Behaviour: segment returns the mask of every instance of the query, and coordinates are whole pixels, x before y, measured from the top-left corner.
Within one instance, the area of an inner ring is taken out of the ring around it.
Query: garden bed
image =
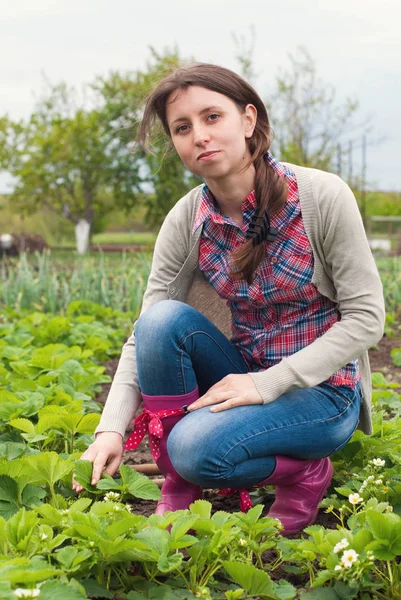
[[[390,356],[392,350],[401,346],[401,339],[391,339],[385,336],[377,346],[369,351],[371,367],[372,372],[381,372],[390,381],[399,382],[401,389],[401,367],[395,367]],[[213,507],[213,512],[221,510],[231,512],[239,511],[239,499],[237,494],[231,497],[226,497],[218,495],[218,490],[205,490],[204,494],[204,498],[212,503]],[[150,452],[147,437],[146,435],[137,450],[130,452],[124,454],[123,462],[128,465],[136,465],[154,462]],[[150,516],[154,511],[157,502],[138,499],[133,505],[135,513],[147,516]],[[336,526],[338,522],[334,516],[321,510],[319,513],[316,523],[328,528]],[[119,359],[113,359],[106,362],[106,373],[113,377],[116,371]],[[102,386],[102,391],[95,400],[103,404],[106,400],[111,384],[106,384]],[[266,513],[270,505],[265,501]],[[300,533],[290,537],[300,537]],[[273,501],[273,495],[271,501]]]

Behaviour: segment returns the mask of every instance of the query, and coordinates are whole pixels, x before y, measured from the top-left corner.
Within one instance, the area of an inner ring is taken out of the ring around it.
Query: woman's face
[[[256,123],[257,112],[255,106],[248,104],[243,114],[234,102],[224,95],[198,86],[190,86],[186,89],[173,92],[168,99],[166,114],[173,144],[185,166],[193,173],[205,179],[221,179],[237,173],[249,162],[250,155],[246,139],[251,137]]]

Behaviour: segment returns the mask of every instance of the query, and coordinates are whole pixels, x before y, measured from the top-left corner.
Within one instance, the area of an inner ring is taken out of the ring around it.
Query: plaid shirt
[[[193,226],[193,231],[203,224],[200,246],[199,266],[205,277],[220,296],[226,299],[232,314],[232,342],[237,348],[252,372],[266,369],[305,347],[321,336],[341,318],[335,303],[321,294],[312,282],[314,262],[312,249],[304,229],[295,175],[268,152],[266,159],[270,166],[287,181],[288,196],[284,207],[271,218],[271,226],[278,228],[279,234],[274,243],[266,243],[266,257],[259,266],[252,284],[248,285],[245,280],[235,281],[229,274],[229,254],[244,242],[248,227],[256,208],[255,191],[251,192],[242,204],[243,222],[241,227],[228,217],[222,216],[214,197],[205,183],[203,188],[201,201]],[[358,361],[354,360],[332,375],[326,382],[336,385],[346,385],[354,387],[360,378]]]

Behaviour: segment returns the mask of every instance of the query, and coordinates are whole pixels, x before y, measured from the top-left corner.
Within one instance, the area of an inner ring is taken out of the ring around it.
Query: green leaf
[[[120,465],[120,472],[123,484],[125,485],[131,495],[138,498],[152,500],[158,500],[162,498],[161,493],[156,483],[155,483],[147,477],[126,465]]]
[[[165,530],[161,530],[155,527],[147,527],[147,528],[135,534],[134,537],[135,540],[139,540],[144,543],[147,547],[155,552],[159,557],[163,554],[168,554],[170,534]]]
[[[398,383],[392,383],[387,381],[382,373],[378,372],[373,372],[372,375],[372,386],[375,388],[391,388],[398,387]]]
[[[179,518],[173,525],[171,529],[171,541],[178,541],[192,528],[198,520],[200,518],[196,515],[192,516],[190,515],[188,516],[184,516]]]
[[[366,514],[366,518],[369,528],[376,540],[390,540],[391,536],[392,524],[392,520],[388,514],[381,514],[373,510],[368,510]]]
[[[183,558],[183,553],[177,553],[167,556],[166,554],[162,554],[159,559],[157,565],[159,570],[163,573],[167,573],[179,568],[181,565]]]
[[[258,569],[252,565],[249,565],[235,562],[223,561],[222,564],[224,568],[228,573],[235,583],[242,587],[249,596],[260,596],[274,600],[277,600],[274,590],[273,582],[267,573]]]
[[[25,458],[26,463],[33,471],[37,478],[37,480],[48,485],[53,486],[58,481],[68,474],[72,472],[75,463],[70,459],[64,460],[55,452],[45,452],[35,456],[30,456]]]
[[[12,503],[16,505],[18,504],[18,487],[17,483],[14,479],[9,476],[5,475],[0,475],[0,500],[6,502]]]
[[[104,598],[112,600],[115,595],[113,592],[108,591],[106,587],[98,583],[92,579],[83,579],[85,580],[80,580],[80,582],[86,590],[88,597],[99,598]]]
[[[30,507],[40,505],[43,498],[47,496],[46,491],[39,487],[31,484],[27,484],[24,488],[21,495],[21,503],[23,506]]]
[[[391,357],[394,365],[398,367],[401,367],[401,348],[395,348],[391,350]]]
[[[57,575],[62,575],[62,571],[50,566],[43,558],[35,557],[30,560],[23,558],[18,558],[7,561],[0,564],[0,581],[8,581],[12,584],[22,584],[27,585],[43,581]]]
[[[211,515],[212,504],[210,502],[203,500],[196,500],[189,508],[189,509],[192,514],[198,515],[203,519],[210,519]]]
[[[80,421],[77,426],[76,431],[83,434],[92,434],[95,430],[99,423],[100,419],[100,414],[86,414]]]
[[[40,600],[81,600],[87,598],[86,594],[82,593],[77,589],[70,584],[57,581],[49,581],[42,585],[40,589]]]
[[[63,569],[69,572],[73,572],[79,569],[84,561],[92,556],[92,551],[88,549],[77,550],[79,548],[68,546],[55,553],[55,558],[61,565]]]
[[[9,420],[9,425],[26,433],[35,433],[35,426],[30,420],[22,418],[18,418],[20,419],[14,419],[10,421]]]

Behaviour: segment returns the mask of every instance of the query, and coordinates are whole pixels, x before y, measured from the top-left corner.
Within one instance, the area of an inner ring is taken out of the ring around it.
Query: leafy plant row
[[[0,599],[37,597],[73,600],[86,597],[139,599],[210,598],[233,600],[243,598],[342,600],[379,598],[401,600],[401,429],[400,424],[401,402],[396,385],[379,374],[373,374],[374,435],[367,437],[358,430],[350,443],[333,457],[335,472],[333,484],[321,505],[338,528],[308,527],[300,539],[283,539],[278,522],[261,515],[268,490],[254,495],[258,504],[246,514],[220,511],[212,515],[210,503],[196,501],[189,510],[146,518],[133,512],[136,499],[157,500],[161,494],[155,483],[123,464],[117,479],[104,474],[96,488],[90,485],[92,464],[78,459],[92,440],[100,410],[94,399],[102,384],[110,380],[101,362],[120,353],[128,316],[88,302],[71,303],[62,317],[37,312],[24,314],[9,308],[2,313],[0,327]],[[79,500],[71,487],[72,472],[85,490]]]

